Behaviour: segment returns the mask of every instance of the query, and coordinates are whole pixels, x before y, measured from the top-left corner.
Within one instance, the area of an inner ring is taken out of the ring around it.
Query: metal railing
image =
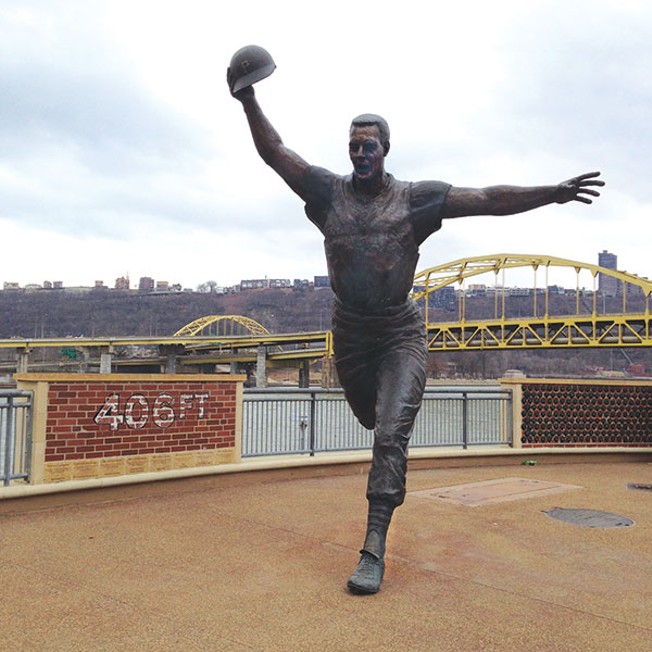
[[[246,390],[244,394],[242,448],[243,457],[268,455],[301,454],[370,449],[373,443],[373,432],[361,427],[345,400],[342,390],[324,389],[269,388]],[[411,437],[410,447],[436,447],[511,446],[513,442],[512,423],[512,390],[491,387],[427,388]],[[33,403],[32,392],[0,389],[0,482],[6,486],[17,480],[29,481],[32,439],[32,421]]]
[[[244,393],[242,450],[243,457],[290,454],[313,454],[323,452],[369,449],[373,443],[373,432],[364,428],[359,424],[345,400],[342,390],[278,388],[248,389]],[[510,389],[503,389],[497,386],[463,387],[427,388],[411,437],[410,447],[460,447],[465,449],[471,446],[509,446],[513,444],[512,421],[512,394]]]
[[[32,392],[16,390],[0,390],[0,481],[6,487],[14,480],[29,480],[32,438]]]

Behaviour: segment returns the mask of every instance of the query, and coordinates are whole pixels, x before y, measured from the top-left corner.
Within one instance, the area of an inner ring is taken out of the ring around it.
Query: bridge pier
[[[164,357],[165,361],[164,374],[176,374],[178,369],[178,357],[184,350],[183,345],[163,345],[159,349],[162,357]]]
[[[326,357],[322,360],[321,383],[322,388],[334,388],[339,387],[339,382],[333,359],[332,357]]]
[[[82,360],[79,367],[80,373],[89,373],[90,369],[91,356],[88,347],[82,347],[81,350]]]
[[[306,388],[310,387],[310,364],[308,359],[302,361],[301,367],[299,369],[299,388]]]
[[[113,347],[109,347],[100,351],[100,374],[110,374],[112,371],[112,361]]]
[[[257,349],[256,376],[256,387],[267,387],[266,357],[267,353],[267,346],[259,346]]]
[[[26,348],[17,350],[16,357],[16,373],[25,373],[28,371],[29,363],[30,350]]]

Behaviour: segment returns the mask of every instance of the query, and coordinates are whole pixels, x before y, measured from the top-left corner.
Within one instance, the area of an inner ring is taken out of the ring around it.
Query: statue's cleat
[[[377,593],[380,589],[384,573],[385,564],[383,559],[363,549],[358,565],[356,569],[347,582],[347,586],[350,592],[354,594],[372,594]]]

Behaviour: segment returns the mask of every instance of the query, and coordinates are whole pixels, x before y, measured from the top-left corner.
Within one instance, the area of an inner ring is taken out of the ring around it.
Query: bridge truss
[[[648,279],[623,272],[567,259],[548,256],[509,254],[499,254],[473,258],[461,259],[422,271],[415,276],[413,299],[423,304],[430,351],[493,349],[615,347],[652,346],[652,323],[649,306],[652,284]],[[463,289],[459,292],[459,317],[454,323],[430,320],[431,295],[445,287],[457,284],[462,287],[466,279],[493,272],[497,283],[499,273],[518,267],[531,267],[535,274],[535,286],[532,291],[533,315],[516,319],[505,317],[506,288],[504,284],[494,286],[494,319],[467,319],[465,312],[465,293]],[[578,278],[576,290],[576,315],[550,316],[549,311],[550,301],[548,279],[548,270],[552,267],[572,268]],[[595,280],[602,274],[615,278],[621,283],[622,312],[618,314],[599,314],[598,293],[595,287]],[[594,280],[594,284],[588,314],[580,314],[581,306],[585,307],[587,291],[579,289],[579,273],[589,271]],[[632,294],[631,287],[644,297],[645,307],[643,312],[627,312],[627,300]],[[544,286],[539,291],[536,287],[536,271],[542,268],[545,274]]]

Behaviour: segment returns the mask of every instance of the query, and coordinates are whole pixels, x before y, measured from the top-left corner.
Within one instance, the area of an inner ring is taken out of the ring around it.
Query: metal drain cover
[[[568,523],[587,527],[600,528],[623,528],[635,525],[635,521],[627,517],[612,513],[602,511],[586,509],[577,509],[559,508],[557,507],[543,513],[553,518]]]

